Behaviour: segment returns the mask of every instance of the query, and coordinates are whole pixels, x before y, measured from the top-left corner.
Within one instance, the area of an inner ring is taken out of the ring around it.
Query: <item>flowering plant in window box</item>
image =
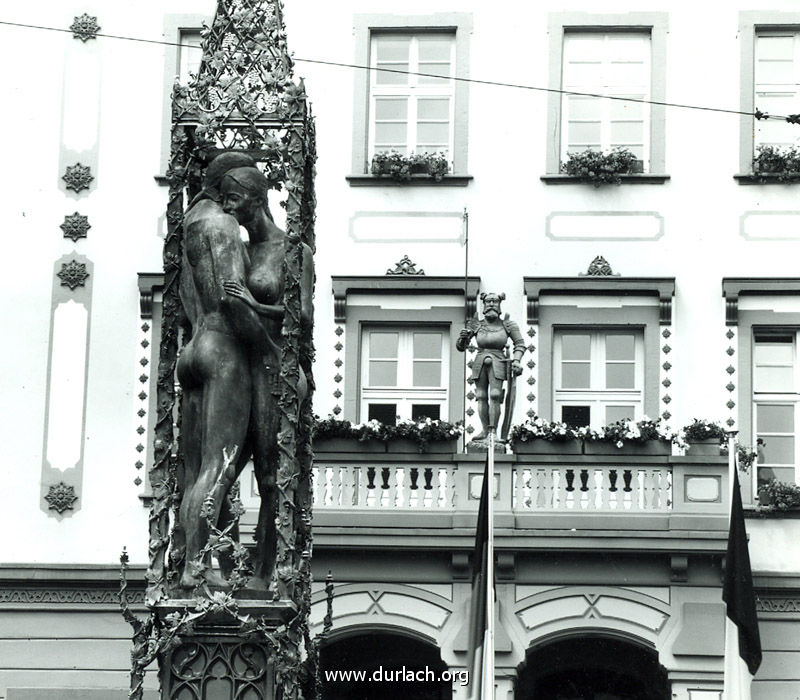
[[[660,419],[652,420],[645,416],[639,421],[626,420],[618,421],[598,430],[586,427],[579,428],[578,432],[584,440],[584,454],[614,454],[625,448],[626,452],[641,454],[670,454],[672,442],[681,447],[685,446],[680,435],[675,433]]]
[[[563,422],[551,422],[534,415],[533,417],[521,424],[513,426],[510,435],[513,451],[518,454],[580,454],[582,450],[581,438],[577,430]]]
[[[463,433],[463,426],[459,423],[451,423],[437,419],[423,418],[417,421],[409,420],[400,420],[393,426],[389,425],[383,426],[386,433],[387,448],[389,452],[406,452],[410,451],[425,452],[455,452],[456,441]]]
[[[367,423],[356,424],[330,416],[326,420],[315,416],[315,421],[312,431],[312,443],[315,451],[326,452],[345,452],[349,451],[364,452],[386,452],[386,447],[381,431],[382,425],[379,421],[371,421]]]
[[[753,171],[755,175],[768,176],[761,180],[774,179],[780,182],[800,182],[800,149],[794,146],[788,147],[759,146],[753,159]]]
[[[724,444],[727,437],[727,432],[721,423],[708,421],[695,418],[691,423],[685,426],[678,434],[687,442],[687,450],[696,455],[720,455],[720,446]]]
[[[637,158],[635,154],[626,148],[618,147],[605,152],[588,149],[584,151],[568,154],[567,161],[561,163],[561,172],[598,187],[602,184],[621,184],[620,175],[643,173],[643,162]]]
[[[444,153],[433,154],[429,153],[405,155],[395,151],[374,154],[371,165],[371,174],[378,176],[386,176],[402,182],[409,182],[414,174],[428,174],[436,181],[441,181],[449,171],[449,163]]]
[[[763,485],[759,488],[759,504],[762,510],[768,512],[776,512],[795,511],[800,510],[800,486],[793,484],[779,481],[775,479],[771,479],[767,484]]]
[[[424,418],[417,421],[409,420],[399,420],[396,425],[389,425],[376,420],[355,424],[345,420],[330,417],[323,420],[317,418],[312,433],[314,448],[319,451],[358,451],[383,452],[388,451],[447,452],[455,452],[456,441],[463,433],[463,426],[459,423],[450,423],[446,421]]]

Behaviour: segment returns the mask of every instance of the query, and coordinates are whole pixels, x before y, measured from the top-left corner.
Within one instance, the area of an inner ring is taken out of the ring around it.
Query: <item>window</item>
[[[192,74],[197,76],[202,57],[201,41],[202,41],[200,28],[192,29],[187,28],[179,30],[179,79],[182,84],[187,84]]]
[[[765,443],[759,450],[758,471],[757,477],[759,486],[773,478],[786,482],[795,481],[798,458],[798,442],[797,438],[798,410],[800,403],[800,385],[797,359],[798,331],[757,331],[754,336],[753,359],[753,401],[754,419],[753,442],[760,437]]]
[[[754,77],[755,107],[763,112],[779,115],[795,114],[800,112],[800,30],[759,32],[755,40],[755,56]],[[800,138],[795,125],[776,120],[761,120],[755,122],[754,139],[756,148],[763,146],[787,147],[796,144]]]
[[[411,328],[379,326],[367,326],[362,330],[361,379],[361,417],[367,420],[377,419],[384,423],[394,424],[397,417],[415,420],[423,417],[447,419],[447,386],[449,379],[449,336],[446,328]]]
[[[414,153],[443,153],[449,157],[452,152],[454,95],[453,74],[455,44],[453,34],[375,34],[371,42],[371,65],[380,70],[371,71],[370,94],[370,119],[369,150],[370,156],[380,152],[398,151],[406,155]],[[404,71],[428,75],[412,75],[393,71]]]
[[[163,185],[167,184],[165,176],[169,163],[172,108],[171,104],[173,88],[177,77],[183,85],[187,84],[190,72],[196,74],[202,57],[201,45],[201,28],[204,23],[211,24],[211,18],[198,14],[167,14],[164,18],[163,35],[167,41],[175,45],[167,47],[165,53],[162,119],[162,132],[160,159],[160,173],[157,179]]]
[[[636,330],[558,330],[554,331],[554,416],[572,425],[598,427],[624,419],[638,419],[642,417],[644,376],[643,365],[643,332]]]
[[[469,53],[472,19],[470,13],[439,12],[429,15],[357,14],[354,20],[355,53],[354,64],[369,65],[377,70],[354,72],[353,128],[351,185],[375,184],[374,178],[364,178],[370,171],[372,157],[377,153],[395,150],[405,154],[444,152],[451,166],[450,177],[443,179],[443,184],[463,186],[467,184],[467,157],[469,82],[454,79],[468,77],[470,61]],[[408,75],[404,72],[427,75]]]
[[[642,100],[650,100],[650,32],[618,32],[565,32],[563,50],[562,90],[615,96]],[[649,170],[649,137],[650,105],[641,103],[565,94],[562,98],[562,131],[561,158],[565,161],[568,154],[588,150],[605,151],[617,147],[628,148],[640,160],[645,171]]]
[[[616,146],[628,147],[641,159],[644,175],[641,180],[660,183],[669,179],[665,172],[665,140],[666,108],[661,103],[666,102],[666,57],[668,14],[661,12],[633,12],[625,13],[552,12],[548,15],[549,87],[555,89],[548,96],[545,181],[560,181],[560,166],[569,152],[589,149],[607,150]],[[651,100],[652,104],[563,95],[560,90]]]

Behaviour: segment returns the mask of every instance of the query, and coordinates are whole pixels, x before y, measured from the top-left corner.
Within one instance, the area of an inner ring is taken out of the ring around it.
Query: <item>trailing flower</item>
[[[592,184],[597,187],[604,183],[611,184],[621,184],[620,175],[638,173],[642,172],[642,163],[630,149],[618,147],[605,152],[596,151],[588,149],[584,151],[575,153],[569,153],[566,162],[561,162],[561,172]]]
[[[658,440],[675,443],[680,447],[685,447],[682,437],[670,429],[662,419],[652,420],[645,416],[640,421],[624,420],[610,424],[598,430],[587,427],[579,428],[577,432],[586,442],[611,442],[621,449],[626,442],[642,443],[651,440]]]
[[[753,159],[753,172],[757,175],[774,175],[779,182],[800,182],[800,148],[793,146],[787,147],[759,146]]]
[[[562,422],[551,422],[536,416],[519,425],[514,425],[510,433],[510,438],[512,442],[525,442],[539,439],[554,442],[565,442],[574,439],[579,439],[580,435],[576,429]]]
[[[414,174],[427,174],[436,181],[441,181],[449,171],[449,164],[445,153],[425,153],[419,154],[415,153],[407,156],[393,150],[388,152],[377,153],[373,156],[370,173],[379,176],[387,176],[402,182],[409,182]]]
[[[404,439],[415,441],[422,452],[428,443],[454,440],[460,437],[464,432],[462,423],[451,423],[442,420],[426,418],[415,421],[411,420],[399,420],[396,425],[388,425],[376,420],[356,424],[330,416],[325,419],[316,418],[311,439],[325,439],[338,438],[362,441],[373,439],[385,442]]]
[[[727,432],[720,422],[712,422],[695,418],[691,423],[682,429],[683,438],[690,442],[696,442],[706,440],[717,439],[721,443],[727,438]]]
[[[800,510],[800,486],[793,484],[779,481],[775,479],[771,479],[768,483],[759,488],[759,501],[765,502],[761,509],[771,512],[783,512],[793,510]]]
[[[737,446],[737,461],[739,470],[747,474],[758,458],[758,449],[764,446],[765,442],[762,438],[758,438],[755,447],[751,447],[740,443]],[[720,453],[726,457],[728,454],[727,445],[722,445]]]

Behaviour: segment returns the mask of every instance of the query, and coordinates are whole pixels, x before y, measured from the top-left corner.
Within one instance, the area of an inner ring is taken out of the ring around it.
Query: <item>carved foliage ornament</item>
[[[62,481],[55,485],[50,485],[48,494],[44,496],[45,500],[49,503],[49,510],[55,510],[60,514],[67,510],[72,510],[74,502],[79,498],[75,494],[74,487],[66,484]]]
[[[61,286],[67,286],[70,290],[74,290],[77,286],[84,286],[89,274],[86,270],[86,265],[73,260],[68,263],[62,263],[61,271],[56,274],[61,280]]]
[[[390,268],[386,270],[386,274],[391,276],[398,275],[416,276],[425,275],[424,269],[417,269],[415,263],[411,261],[409,257],[406,254],[401,260],[397,262],[394,269]]]
[[[91,174],[91,170],[89,166],[84,166],[78,162],[73,166],[68,166],[62,178],[66,183],[66,188],[74,191],[78,193],[85,189],[88,189],[90,184],[94,178]]]
[[[64,233],[64,237],[72,239],[75,243],[80,238],[85,238],[89,229],[91,226],[88,221],[88,217],[75,212],[74,214],[65,216],[64,222],[59,226]]]
[[[95,39],[100,29],[96,16],[89,16],[86,12],[83,15],[74,17],[74,21],[69,28],[73,33],[73,37],[79,39],[85,42],[91,39]]]
[[[610,265],[603,256],[596,256],[590,264],[584,276],[616,276]]]

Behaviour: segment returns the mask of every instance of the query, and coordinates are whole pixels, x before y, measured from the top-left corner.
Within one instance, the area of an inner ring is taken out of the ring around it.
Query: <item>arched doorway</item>
[[[670,700],[671,696],[666,670],[659,665],[656,651],[623,640],[601,636],[583,636],[559,640],[528,651],[518,674],[515,700]]]
[[[452,682],[441,680],[443,671],[447,670],[437,647],[414,638],[386,632],[366,632],[330,641],[320,649],[320,670],[325,700],[444,700],[452,697]]]

